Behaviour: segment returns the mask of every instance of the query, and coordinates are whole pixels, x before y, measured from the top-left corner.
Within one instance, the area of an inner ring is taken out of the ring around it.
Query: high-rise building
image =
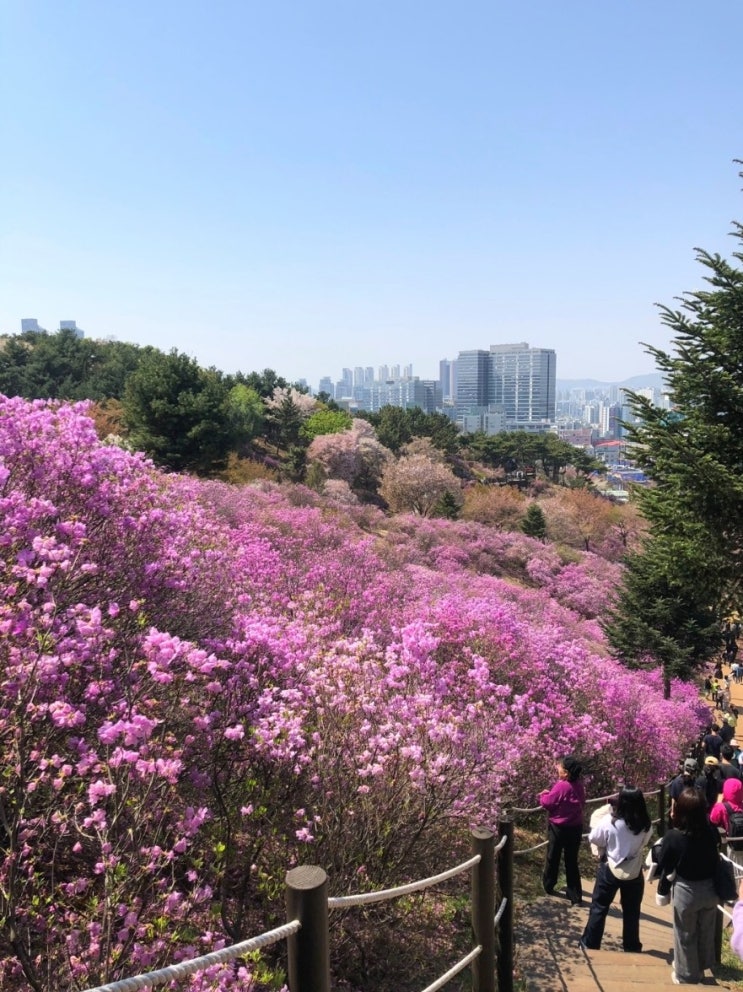
[[[39,325],[37,318],[21,318],[21,333],[31,332],[42,333],[46,333],[45,329]]]
[[[458,414],[476,413],[487,408],[490,402],[490,359],[489,352],[482,350],[460,351],[457,360],[457,383],[456,406]]]
[[[335,396],[336,399],[349,398],[353,396],[353,371],[349,368],[343,368],[341,380],[336,383]]]
[[[457,380],[457,360],[450,361],[445,359],[440,361],[439,366],[439,381],[442,392],[443,400],[444,404],[452,404],[456,398]]]
[[[364,390],[360,408],[374,412],[387,405],[409,409],[417,406],[430,414],[441,408],[442,401],[439,383],[433,380],[421,380],[415,377],[377,382]]]
[[[553,349],[530,348],[526,342],[512,344],[492,345],[489,351],[477,350],[460,352],[457,361],[457,390],[456,407],[458,416],[480,413],[496,406],[503,406],[507,429],[545,429],[555,421],[556,393],[556,355]]]

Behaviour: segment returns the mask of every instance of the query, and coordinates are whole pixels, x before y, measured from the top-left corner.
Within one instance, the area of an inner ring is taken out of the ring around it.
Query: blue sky
[[[0,9],[0,134],[0,332],[18,333],[21,317],[35,317],[49,330],[72,318],[90,335],[177,349],[226,371],[272,368],[288,378],[339,377],[343,366],[411,363],[422,378],[438,375],[438,360],[466,349],[522,340],[558,351],[558,377],[619,378],[654,370],[639,341],[665,347],[669,338],[653,307],[702,284],[694,246],[731,254],[730,221],[743,218],[742,182],[732,159],[743,158],[743,4],[736,0],[708,4],[678,0],[484,2],[282,2],[163,0],[4,0]]]

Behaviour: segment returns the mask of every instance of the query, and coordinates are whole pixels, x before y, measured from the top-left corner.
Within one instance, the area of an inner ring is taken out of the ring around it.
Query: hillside
[[[3,792],[7,856],[0,869],[8,909],[0,926],[2,988],[44,987],[44,969],[52,968],[58,982],[86,987],[163,964],[219,940],[231,943],[282,920],[281,880],[288,865],[308,861],[328,867],[335,891],[383,884],[428,871],[447,857],[470,822],[493,824],[506,803],[528,804],[551,777],[551,757],[573,749],[586,759],[595,793],[626,777],[647,786],[670,773],[704,717],[694,687],[676,683],[666,701],[657,671],[627,671],[609,657],[596,618],[611,598],[618,564],[478,523],[385,514],[373,507],[329,499],[301,486],[265,483],[241,487],[159,472],[143,456],[102,444],[82,408],[4,398],[0,403],[3,574],[0,727],[5,745]],[[236,990],[244,977],[227,971],[208,977],[210,990]],[[353,958],[338,950],[333,970],[342,977]],[[19,955],[8,928],[12,925],[31,952]]]

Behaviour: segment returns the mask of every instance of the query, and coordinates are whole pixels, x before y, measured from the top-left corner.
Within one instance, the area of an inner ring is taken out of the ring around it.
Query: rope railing
[[[136,992],[188,976],[212,966],[225,963],[253,951],[285,939],[289,939],[290,981],[291,988],[292,957],[297,955],[296,942],[304,923],[300,912],[295,912],[284,926],[210,954],[155,971],[86,990],[86,992]],[[328,897],[325,889],[326,875],[320,868],[295,869],[286,876],[290,890],[289,876],[309,872],[313,877],[313,881],[299,880],[294,891],[301,903],[303,889],[322,889],[322,911],[326,919],[330,910],[341,910],[384,902],[428,889],[476,867],[483,876],[482,854],[476,852],[471,858],[451,868],[432,876],[392,888],[343,896]],[[490,914],[488,923],[478,922],[480,942],[471,952],[422,992],[433,992],[441,988],[464,968],[478,960],[486,942],[481,933],[489,931],[489,944],[504,915],[509,914],[506,928],[509,933],[502,957],[506,967],[498,969],[506,976],[512,973],[509,963],[512,959],[512,907],[507,894],[502,899],[497,911]],[[484,878],[493,874],[494,858],[502,853],[513,834],[513,823],[507,818],[502,827],[502,835],[496,845],[489,831],[481,831],[480,836],[489,838],[488,858],[492,862],[484,872]],[[547,846],[548,841],[544,841],[517,852],[510,846],[504,875],[508,877],[508,893],[512,891],[512,860],[515,856],[528,854]],[[541,806],[528,809],[512,808],[511,813],[531,814],[543,811]],[[605,803],[614,797],[610,795],[588,799],[587,804]],[[645,795],[654,796],[665,792],[662,788]],[[326,963],[323,967],[329,968],[329,957],[325,953]],[[322,975],[318,987],[324,987]],[[292,902],[287,895],[287,907]],[[325,985],[329,987],[329,973]],[[488,989],[487,980],[482,989]],[[492,878],[485,886],[492,885]]]
[[[540,806],[528,808],[510,807],[509,810],[511,814],[533,814],[543,812],[544,808]],[[610,795],[592,798],[586,800],[586,805],[590,805],[598,803],[605,803],[617,797],[618,789]],[[643,793],[646,799],[660,794],[660,789],[655,790]]]
[[[532,853],[548,845],[549,841],[543,841],[531,847],[524,849],[516,850],[515,849],[513,853],[514,857]]]
[[[436,980],[425,988],[422,992],[437,992],[453,978],[482,954],[482,946],[478,945],[455,965]]]
[[[440,989],[469,965],[473,966],[471,988],[477,992],[513,992],[513,894],[510,839],[512,825],[510,821],[500,825],[501,835],[498,844],[491,830],[480,828],[471,831],[473,855],[465,861],[434,875],[392,888],[340,896],[327,896],[327,874],[318,866],[304,866],[287,872],[287,912],[293,914],[303,924],[299,936],[289,939],[288,985],[291,990],[330,992],[329,943],[329,912],[385,902],[425,890],[471,870],[471,901],[473,946],[467,954],[423,990],[429,992]],[[500,883],[502,899],[496,911],[496,875]],[[496,987],[496,962],[499,980]]]
[[[295,920],[275,929],[223,949],[158,970],[88,989],[86,992],[138,992],[142,989],[155,987],[180,978],[187,977],[214,965],[222,964],[242,956],[248,953],[276,943],[296,933],[302,924]]]
[[[508,903],[508,899],[504,897],[501,902],[497,913],[494,919],[494,926],[497,927],[505,911],[506,907]]]
[[[481,859],[481,855],[475,855],[467,861],[455,867],[431,877],[389,889],[338,897],[328,897],[328,908],[332,910],[349,908],[353,906],[366,905],[390,900],[432,887],[460,874],[479,863]]]
[[[495,992],[496,932],[510,907],[510,899],[504,896],[496,913],[495,906],[496,856],[503,852],[511,835],[509,827],[504,825],[502,835],[497,845],[492,831],[482,829],[472,830],[473,856],[458,865],[432,876],[389,889],[338,897],[327,897],[327,877],[323,869],[315,866],[302,866],[288,872],[286,878],[286,900],[289,922],[275,929],[217,951],[154,971],[89,988],[84,992],[136,992],[182,979],[214,966],[223,964],[286,939],[288,944],[288,984],[290,989],[314,989],[318,992],[330,992],[328,911],[381,902],[425,890],[472,869],[472,924],[476,946],[422,992],[436,992],[469,965],[473,967],[473,992]],[[504,924],[509,933],[502,937],[498,967],[508,978],[499,985],[501,992],[511,992],[513,952],[512,913]],[[512,872],[507,860],[501,868],[502,882],[512,892]]]
[[[665,826],[664,807],[666,786],[662,785],[657,789],[644,793],[646,798],[659,797],[660,811],[661,815],[650,822],[655,826]],[[512,851],[514,857],[521,856],[533,853],[547,846],[550,841],[546,840],[526,848]],[[528,815],[546,812],[542,806],[528,808],[510,807],[509,811],[511,815],[516,814]],[[615,798],[619,790],[619,789],[607,796],[595,797],[586,800],[586,805],[593,805],[606,803]],[[582,839],[587,839],[588,832],[582,833]]]

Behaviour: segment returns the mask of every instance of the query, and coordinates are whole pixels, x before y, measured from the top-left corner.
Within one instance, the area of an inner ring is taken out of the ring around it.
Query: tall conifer
[[[662,322],[673,331],[673,351],[647,347],[664,377],[672,409],[658,408],[648,399],[633,392],[628,398],[634,419],[627,431],[635,459],[653,481],[653,487],[639,491],[640,506],[649,523],[649,535],[641,552],[631,555],[616,607],[605,629],[613,650],[630,664],[640,664],[651,655],[663,666],[668,680],[673,673],[687,677],[719,647],[721,618],[743,606],[743,271],[735,266],[743,261],[743,225],[736,223],[732,231],[739,247],[730,261],[697,248],[697,260],[705,267],[707,288],[684,294],[677,309],[661,306]]]

